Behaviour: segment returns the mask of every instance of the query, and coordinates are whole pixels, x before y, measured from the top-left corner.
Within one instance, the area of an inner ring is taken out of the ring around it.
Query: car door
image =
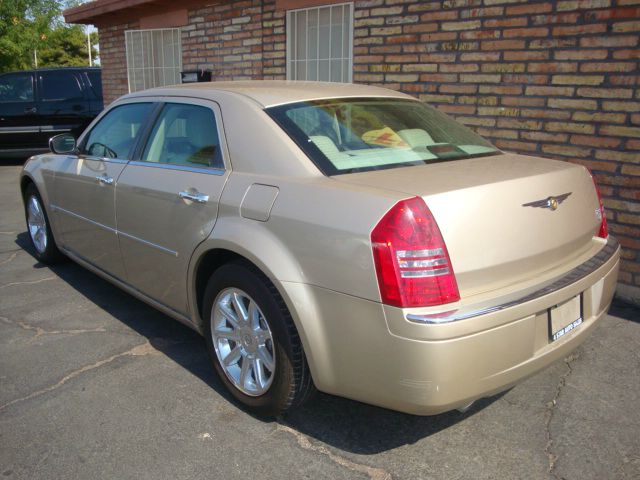
[[[116,191],[116,209],[120,244],[129,284],[166,306],[182,314],[188,314],[187,287],[187,270],[192,252],[212,231],[218,213],[218,202],[228,175],[224,159],[227,155],[220,127],[220,111],[217,104],[208,101],[167,99],[161,110],[137,161],[130,161],[120,177]]]
[[[71,132],[77,135],[81,134],[81,127],[85,126],[85,119],[89,112],[88,100],[85,96],[82,82],[78,73],[72,70],[53,70],[38,72],[38,100],[37,107],[41,122],[41,142],[47,143],[50,137],[60,133]]]
[[[125,274],[117,237],[115,210],[115,190],[118,178],[135,148],[139,135],[147,124],[156,105],[150,102],[137,102],[118,105],[106,112],[80,141],[78,155],[68,157],[56,173],[52,208],[63,247],[87,262],[116,277],[124,280]]]
[[[17,72],[8,74],[0,75],[0,150],[37,148],[46,146],[39,138],[39,119],[36,107],[34,82],[33,73],[27,72]]]

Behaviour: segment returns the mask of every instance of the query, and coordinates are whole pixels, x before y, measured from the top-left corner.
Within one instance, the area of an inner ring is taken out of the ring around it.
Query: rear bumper
[[[493,306],[501,306],[464,319],[442,323],[417,323],[407,318],[411,312],[316,287],[308,287],[302,298],[292,291],[298,320],[304,332],[302,336],[316,386],[322,391],[412,414],[431,415],[461,407],[476,399],[502,391],[568,354],[584,341],[608,309],[615,290],[619,261],[619,246],[611,237],[599,254],[583,264],[581,273],[571,272],[573,281],[554,282],[517,295],[507,302],[497,298]],[[582,324],[556,341],[551,341],[549,309],[577,296],[581,299]]]

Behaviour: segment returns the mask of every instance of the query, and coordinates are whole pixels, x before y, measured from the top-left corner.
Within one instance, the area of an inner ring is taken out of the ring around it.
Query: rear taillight
[[[374,260],[382,302],[396,307],[417,307],[441,305],[459,300],[459,291],[447,249],[436,221],[422,198],[415,197],[398,202],[379,222],[371,233]]]
[[[591,171],[589,171],[594,184],[598,199],[599,203],[599,211],[596,211],[596,216],[598,216],[601,223],[598,229],[597,236],[606,239],[608,236],[608,229],[606,217],[602,200],[601,194],[595,177]]]

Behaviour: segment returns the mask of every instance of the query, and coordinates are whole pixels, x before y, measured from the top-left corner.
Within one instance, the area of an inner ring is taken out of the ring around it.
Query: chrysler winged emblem
[[[553,211],[555,211],[561,203],[569,197],[573,192],[569,192],[554,196],[550,196],[545,199],[535,201],[523,204],[522,206],[527,207],[548,208]]]

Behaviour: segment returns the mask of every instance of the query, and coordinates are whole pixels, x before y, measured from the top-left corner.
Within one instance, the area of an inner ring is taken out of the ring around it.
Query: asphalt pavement
[[[467,413],[453,412],[433,417],[410,416],[319,393],[306,407],[276,421],[264,421],[248,415],[233,402],[211,369],[202,338],[193,331],[140,302],[72,262],[50,268],[35,261],[27,237],[18,185],[19,166],[0,165],[0,478],[5,479],[332,479],[640,479],[640,312],[635,308],[617,304],[588,340],[570,356],[505,393],[476,403]]]

